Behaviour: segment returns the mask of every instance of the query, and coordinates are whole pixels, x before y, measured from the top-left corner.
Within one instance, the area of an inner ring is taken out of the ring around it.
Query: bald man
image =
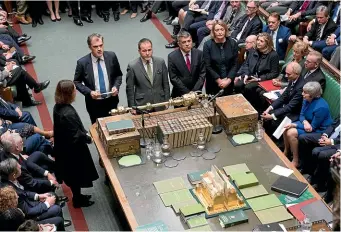
[[[261,114],[261,118],[265,121],[269,121],[270,126],[264,125],[266,130],[270,130],[272,135],[273,131],[272,130],[277,128],[277,127],[281,122],[285,116],[289,117],[292,121],[296,121],[299,116],[302,104],[303,99],[302,98],[302,89],[304,84],[304,80],[301,76],[302,69],[300,65],[296,62],[292,62],[287,65],[285,72],[286,77],[288,78],[289,82],[288,86],[280,97],[276,100]],[[261,98],[265,98],[262,95]]]

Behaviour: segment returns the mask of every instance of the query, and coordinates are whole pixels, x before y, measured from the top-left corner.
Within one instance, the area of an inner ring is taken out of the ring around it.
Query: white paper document
[[[289,177],[294,171],[290,169],[277,165],[271,170],[271,172],[282,176]]]
[[[281,94],[280,95],[281,90],[276,90],[268,92],[267,92],[262,95],[264,96],[270,100],[274,100],[278,99]]]
[[[285,130],[285,128],[284,127],[292,123],[292,120],[290,118],[286,117],[285,117],[281,123],[273,134],[274,137],[278,139],[280,138]]]

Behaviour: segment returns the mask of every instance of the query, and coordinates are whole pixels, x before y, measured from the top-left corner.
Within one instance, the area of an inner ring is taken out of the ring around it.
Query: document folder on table
[[[297,197],[301,196],[304,191],[308,188],[308,184],[286,177],[282,176],[280,176],[274,183],[271,187],[272,190],[289,195]]]

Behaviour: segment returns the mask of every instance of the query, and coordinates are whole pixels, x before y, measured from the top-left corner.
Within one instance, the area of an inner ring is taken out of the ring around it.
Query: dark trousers
[[[70,1],[70,5],[72,10],[72,15],[74,19],[81,19],[79,18],[83,16],[87,16],[91,17],[91,2],[87,1]]]
[[[29,112],[25,111],[22,111],[22,117],[21,117],[17,120],[15,120],[11,119],[12,122],[25,122],[30,124],[36,126],[36,124],[32,116]]]
[[[319,185],[317,186],[325,187],[329,177],[332,177],[329,175],[331,175],[329,171],[330,166],[330,162],[329,160],[331,156],[337,152],[337,146],[326,146],[322,147],[318,147],[314,148],[312,152],[312,156],[313,160],[316,160],[317,167],[314,173],[313,177],[313,181],[317,183]]]
[[[57,231],[62,230],[60,231],[65,231],[64,225],[64,221],[63,217],[62,210],[59,205],[54,205],[50,207],[47,212],[45,212],[42,214],[38,216],[36,220],[40,223],[50,223],[56,225],[57,229]],[[38,204],[42,204],[44,203],[40,203]]]
[[[189,1],[173,1],[172,3],[172,7],[174,10],[174,11],[178,13],[180,10],[181,9],[189,4]]]
[[[319,143],[318,142],[322,135],[322,133],[305,133],[307,134],[303,134],[298,137],[299,145],[299,158],[301,163],[301,167],[305,170],[304,171],[310,174],[313,174],[316,168],[316,164],[317,160],[316,161],[316,156],[314,157],[312,156],[312,152],[314,148],[319,147]]]
[[[210,30],[209,29],[206,25],[197,29],[197,44],[200,45],[203,40],[206,36],[210,34]]]
[[[19,55],[20,57],[24,56],[24,52],[23,51],[19,46],[16,41],[16,40],[12,39],[14,38],[12,37],[8,34],[0,34],[0,41],[2,41],[2,42],[10,47],[15,47],[16,51]]]
[[[205,90],[206,88],[206,93],[209,94],[214,95],[218,93],[221,89],[215,81],[207,81],[206,79],[206,85]],[[223,96],[231,95],[233,92],[233,79],[229,86],[227,86],[224,90]]]
[[[40,87],[39,86],[37,82],[36,82],[30,74],[20,67],[17,67],[17,68],[11,71],[12,76],[8,81],[8,85],[15,85],[17,88],[17,95],[16,100],[21,101],[22,101],[23,105],[29,105],[31,102],[31,98],[26,87],[26,85],[31,89]]]
[[[91,121],[92,124],[96,122],[97,118],[105,117],[109,116],[109,113],[111,109],[116,109],[117,107],[118,101],[119,103],[118,97],[111,97],[104,99],[99,100],[95,100],[90,97],[86,97],[86,108],[89,114]]]
[[[43,1],[26,1],[28,5],[28,11],[32,19],[36,21],[42,18],[43,13],[46,8],[46,3]]]
[[[25,152],[29,155],[36,151],[39,151],[44,153],[45,154],[52,154],[53,148],[50,141],[49,141],[42,136],[38,134],[34,134],[26,138],[24,145],[25,145]]]
[[[113,12],[118,12],[119,10],[120,3],[117,1],[96,1],[96,10],[100,11],[104,14],[110,15],[109,14],[110,9],[111,7]]]
[[[47,155],[39,151],[36,151],[29,155],[29,156],[27,160],[28,163],[32,163],[37,165],[44,169],[50,171],[48,172],[54,173],[55,171],[55,161],[51,160]]]
[[[17,43],[17,40],[20,36],[11,26],[7,25],[7,28],[0,28],[0,34],[6,34],[10,35]]]
[[[184,23],[183,28],[188,31],[190,30],[190,26],[194,23],[204,21],[208,20],[207,19],[207,15],[203,15],[199,13],[190,11],[188,11],[184,19]]]

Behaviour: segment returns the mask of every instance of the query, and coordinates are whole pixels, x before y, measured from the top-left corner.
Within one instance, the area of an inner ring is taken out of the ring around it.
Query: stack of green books
[[[243,210],[234,210],[236,211],[232,211],[224,213],[219,215],[219,220],[220,224],[222,227],[223,228],[231,227],[232,226],[246,222],[248,222],[248,217],[244,212]]]
[[[230,175],[231,177],[234,181],[238,187],[240,189],[250,187],[257,185],[259,184],[258,180],[254,174],[252,173],[235,173]]]
[[[182,220],[187,223],[187,219],[188,220],[193,217],[198,216],[199,216],[204,213],[205,213],[205,209],[200,203],[197,203],[193,204],[186,206],[180,208],[180,215]]]

